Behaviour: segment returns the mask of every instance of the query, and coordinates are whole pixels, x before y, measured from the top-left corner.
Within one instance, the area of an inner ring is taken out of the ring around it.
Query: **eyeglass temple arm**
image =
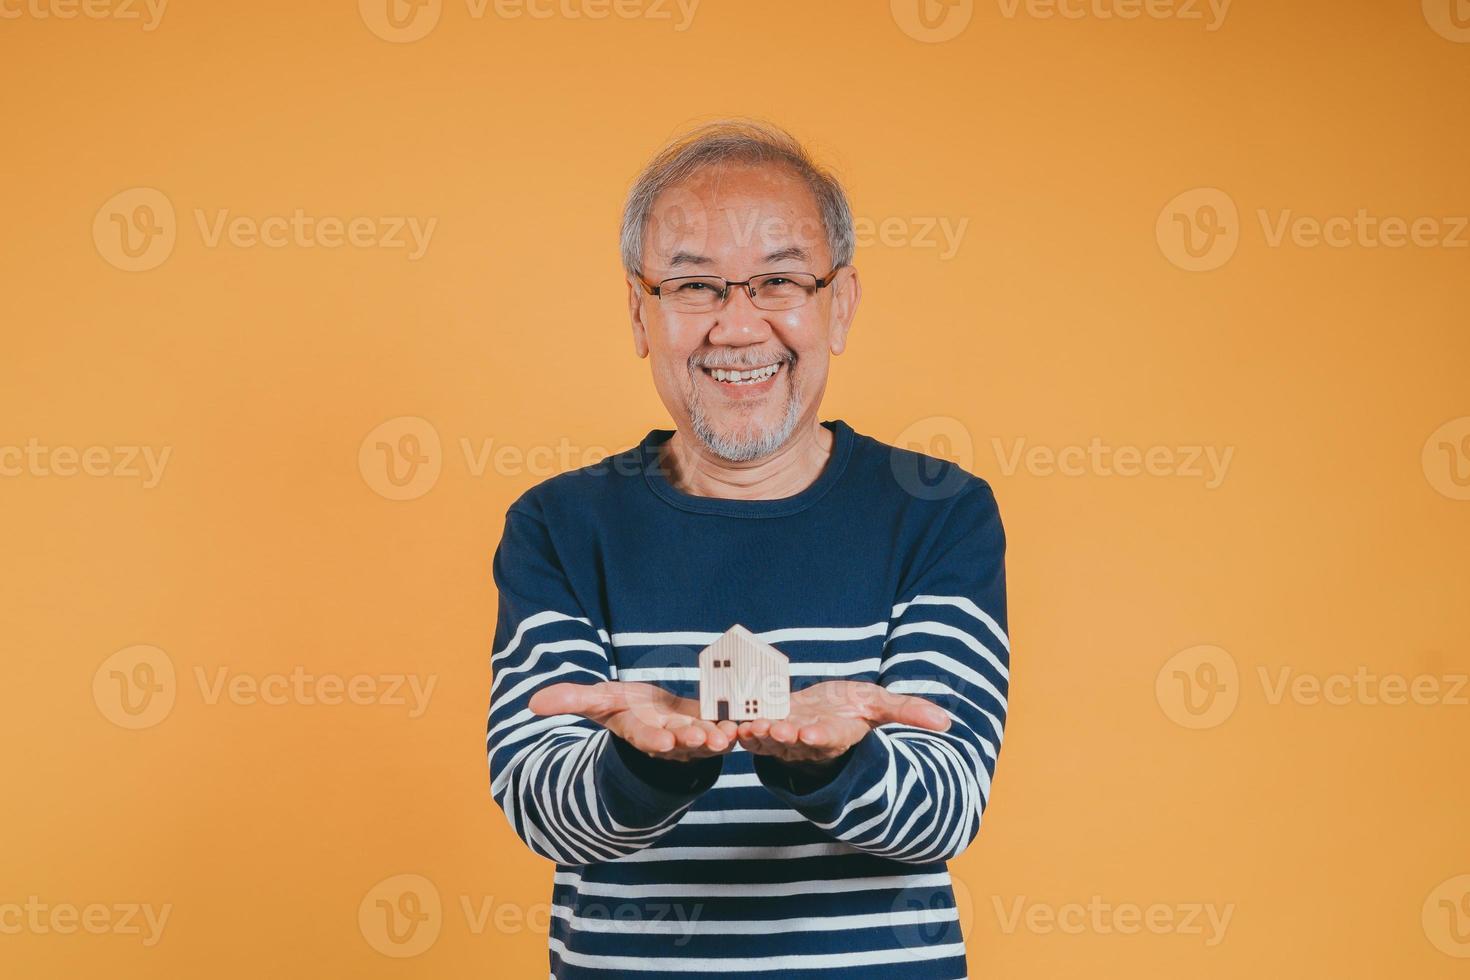
[[[836,273],[846,266],[845,263],[834,266],[826,275],[817,279],[816,288],[821,289],[831,284]]]

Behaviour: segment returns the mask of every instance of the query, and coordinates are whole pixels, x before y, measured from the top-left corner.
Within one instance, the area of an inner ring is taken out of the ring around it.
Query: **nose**
[[[717,312],[707,340],[714,346],[743,346],[763,343],[771,337],[773,332],[767,317],[768,313],[753,306],[747,287],[739,286],[731,288],[729,297],[723,307]]]

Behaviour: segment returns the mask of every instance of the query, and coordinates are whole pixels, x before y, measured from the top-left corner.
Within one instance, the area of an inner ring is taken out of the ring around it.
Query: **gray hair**
[[[766,165],[787,168],[807,183],[815,198],[834,267],[851,263],[855,238],[852,215],[844,189],[832,174],[815,163],[804,148],[791,134],[772,124],[746,119],[729,119],[712,122],[685,133],[667,144],[643,169],[629,191],[621,222],[621,258],[628,274],[641,274],[643,258],[643,241],[653,204],[660,193],[706,168],[728,165]]]

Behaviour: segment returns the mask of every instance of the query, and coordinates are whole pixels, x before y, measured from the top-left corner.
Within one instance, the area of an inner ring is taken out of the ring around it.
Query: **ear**
[[[642,312],[642,300],[646,294],[640,283],[630,275],[627,279],[629,309],[635,352],[640,359],[647,356],[649,352],[646,329]]]
[[[839,272],[836,281],[829,287],[833,292],[829,325],[829,344],[832,355],[840,355],[845,349],[847,336],[855,316],[862,292],[859,276],[856,267],[848,266]]]

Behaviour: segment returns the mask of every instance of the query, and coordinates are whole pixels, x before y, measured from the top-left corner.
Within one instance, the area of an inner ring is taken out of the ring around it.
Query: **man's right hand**
[[[679,761],[687,761],[727,753],[736,742],[737,724],[732,721],[713,722],[701,719],[698,701],[679,697],[656,685],[639,682],[604,681],[591,684],[561,683],[550,685],[536,692],[529,701],[529,710],[538,715],[573,714],[582,716],[608,729],[649,756]]]

